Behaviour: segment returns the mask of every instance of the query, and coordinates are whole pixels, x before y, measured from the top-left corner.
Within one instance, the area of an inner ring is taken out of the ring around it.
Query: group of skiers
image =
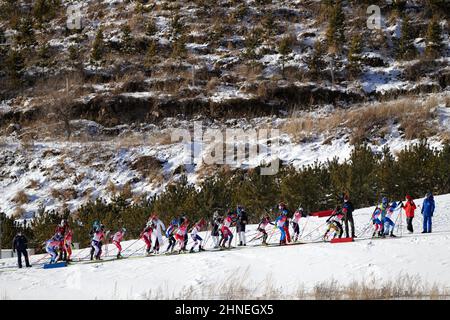
[[[147,254],[159,254],[163,241],[163,236],[167,237],[168,243],[165,253],[172,253],[177,246],[179,252],[186,252],[190,233],[193,244],[188,252],[194,252],[198,246],[198,251],[204,251],[203,244],[204,240],[199,233],[203,230],[210,228],[210,234],[215,248],[230,248],[234,236],[230,228],[236,226],[236,233],[239,238],[239,246],[247,246],[246,227],[248,223],[248,214],[242,206],[237,206],[236,210],[230,211],[223,217],[216,211],[209,222],[203,218],[192,224],[185,215],[171,221],[167,228],[160,218],[155,214],[151,215],[140,235],[140,239],[144,241]],[[267,245],[268,234],[266,229],[269,224],[280,231],[279,246],[298,241],[300,234],[300,219],[307,216],[303,208],[299,207],[292,215],[283,202],[282,202],[278,204],[278,209],[275,220],[273,210],[262,216],[256,230],[257,234],[251,241],[262,238],[262,244]],[[371,216],[373,227],[373,236],[384,237],[388,235],[395,238],[394,231],[396,220],[392,217],[395,212],[404,209],[406,216],[407,230],[413,234],[413,227],[412,222],[417,208],[411,196],[407,195],[404,202],[389,202],[388,197],[383,197]],[[326,221],[327,228],[322,240],[344,236],[345,230],[345,237],[356,238],[353,216],[354,207],[348,195],[343,195],[342,200],[342,205],[337,207]],[[51,256],[50,263],[54,263],[61,260],[66,261],[71,261],[73,233],[66,220],[64,218],[56,228],[53,237],[45,242],[46,252]],[[91,240],[90,260],[101,260],[103,242],[114,244],[118,251],[116,258],[122,258],[122,248],[121,243],[127,231],[122,227],[112,235],[110,231],[105,231],[105,226],[98,221],[95,221],[90,232]],[[432,219],[435,208],[434,198],[431,192],[426,195],[421,210],[423,217],[423,233],[431,233]],[[19,267],[22,267],[21,256],[25,257],[26,267],[30,266],[26,249],[27,242],[25,237],[19,232],[14,239],[13,247],[18,253]],[[293,237],[291,238],[290,228],[292,225]]]
[[[417,207],[410,195],[405,195],[405,201],[394,202],[390,202],[387,197],[383,197],[380,204],[376,207],[371,217],[371,221],[373,225],[373,232],[372,237],[387,237],[385,236],[395,237],[394,230],[397,219],[393,218],[394,213],[403,209],[405,211],[407,228],[408,232],[414,233],[412,222],[414,218]],[[355,238],[353,218],[351,214],[353,211],[353,206],[349,200],[348,196],[344,196],[344,206],[336,208],[331,216],[327,220],[328,227],[323,237],[325,240],[332,232],[334,237],[342,238],[343,233],[342,221],[350,222],[352,230],[352,238]],[[432,219],[435,208],[434,198],[431,192],[428,192],[424,200],[421,210],[423,217],[423,229],[422,233],[431,233],[432,227]],[[348,225],[346,224],[345,228],[346,234],[348,238]]]

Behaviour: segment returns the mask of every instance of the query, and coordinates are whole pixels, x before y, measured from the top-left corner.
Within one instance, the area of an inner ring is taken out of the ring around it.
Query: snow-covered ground
[[[250,242],[248,246],[234,250],[166,256],[156,256],[88,264],[77,264],[64,268],[49,270],[36,268],[18,270],[11,268],[15,263],[15,259],[3,260],[0,272],[0,297],[4,299],[69,299],[126,299],[175,298],[185,295],[194,298],[215,298],[221,284],[234,281],[234,285],[258,289],[248,299],[260,297],[269,284],[280,291],[279,298],[290,298],[302,284],[307,292],[320,282],[335,279],[341,284],[350,284],[353,280],[370,282],[374,280],[394,280],[405,274],[420,277],[424,282],[450,288],[450,253],[448,249],[450,242],[450,194],[435,197],[437,207],[434,218],[432,234],[420,234],[422,220],[419,209],[414,222],[415,234],[409,234],[405,231],[404,215],[397,222],[396,234],[402,237],[370,240],[372,231],[368,222],[374,207],[357,210],[354,215],[357,229],[358,240],[352,243],[334,244],[320,242],[286,247],[255,247],[256,241]],[[305,218],[301,223],[305,242],[315,241],[324,233],[326,218]],[[143,255],[144,242],[131,240],[123,243],[125,256],[135,252],[136,256]],[[88,248],[74,253],[74,257],[86,257]],[[251,226],[247,234],[248,239],[253,238],[255,226]],[[278,233],[274,232],[269,241],[275,244],[278,240]],[[208,249],[212,244],[212,239],[204,234]],[[43,259],[41,254],[30,259],[35,262]],[[115,250],[111,246],[108,251],[110,256],[115,256]],[[416,204],[421,205],[423,199],[417,199]],[[274,231],[268,230],[270,236]]]

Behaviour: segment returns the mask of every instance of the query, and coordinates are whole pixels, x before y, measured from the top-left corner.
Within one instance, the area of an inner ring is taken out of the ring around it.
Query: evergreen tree
[[[98,62],[102,60],[105,49],[104,40],[103,29],[100,27],[97,32],[95,39],[93,43],[91,54],[91,60]]]
[[[158,54],[157,49],[158,51],[157,42],[155,41],[151,41],[148,46],[144,60],[144,66],[147,68],[151,68],[154,64],[158,62]]]
[[[361,72],[362,70],[360,59],[360,55],[362,51],[362,37],[359,35],[353,35],[348,55],[348,70],[351,76],[357,77]]]
[[[405,14],[402,24],[401,31],[401,36],[399,40],[398,49],[397,55],[399,59],[407,60],[408,59],[413,59],[417,56],[417,51],[413,43],[414,39],[411,29],[410,21],[408,15]]]
[[[282,73],[283,79],[285,75],[284,72],[285,68],[285,64],[288,58],[288,56],[292,51],[291,44],[292,46],[292,38],[289,36],[284,36],[281,40],[278,45],[278,52],[281,56],[281,63]]]
[[[325,62],[324,58],[325,54],[325,47],[320,40],[317,40],[314,45],[313,51],[311,57],[307,60],[307,64],[309,69],[309,73],[312,80],[318,80],[322,71],[325,67]]]
[[[23,70],[25,67],[25,61],[23,56],[21,52],[19,51],[10,49],[9,53],[6,59],[6,65],[5,67],[7,75],[8,75],[12,85],[15,86],[19,85],[22,77]]]
[[[342,6],[342,1],[338,0],[330,7],[329,22],[326,34],[327,43],[329,47],[334,47],[336,52],[340,52],[345,41],[344,29],[345,17]]]
[[[121,38],[121,51],[124,53],[130,54],[134,52],[133,38],[132,38],[130,26],[128,24],[124,24],[121,28],[122,37]]]
[[[431,21],[428,26],[426,38],[426,48],[425,53],[427,57],[432,58],[437,58],[441,56],[442,46],[443,48],[442,39],[442,31],[437,18],[438,17],[434,17]]]
[[[154,20],[152,19],[151,19],[146,23],[145,27],[145,31],[146,35],[150,37],[155,35],[158,30],[158,29]]]
[[[28,46],[34,45],[36,42],[32,18],[28,16],[26,16],[20,20],[18,27],[18,32],[16,36],[16,40],[19,45]]]
[[[183,36],[181,36],[173,42],[172,49],[172,57],[176,59],[182,59],[186,57],[187,53],[185,37]]]

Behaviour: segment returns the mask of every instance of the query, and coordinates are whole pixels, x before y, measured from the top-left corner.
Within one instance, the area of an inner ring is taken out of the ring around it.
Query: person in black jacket
[[[25,259],[26,267],[31,267],[31,266],[29,262],[27,250],[27,244],[28,242],[26,238],[22,233],[20,230],[14,238],[13,242],[13,246],[12,248],[14,253],[15,253],[17,249],[18,264],[18,268],[22,268],[22,255],[23,255]]]
[[[238,205],[237,210],[237,222],[236,226],[237,228],[237,232],[239,236],[239,240],[240,240],[239,246],[246,246],[246,238],[245,233],[246,225],[248,222],[248,217],[246,212],[245,209]]]
[[[354,210],[354,207],[347,194],[343,198],[344,202],[342,206],[342,211],[344,215],[345,231],[345,235],[347,238],[350,237],[349,228],[349,224],[350,222],[351,232],[351,236],[352,238],[356,238],[355,234],[355,230],[353,216],[352,214]]]

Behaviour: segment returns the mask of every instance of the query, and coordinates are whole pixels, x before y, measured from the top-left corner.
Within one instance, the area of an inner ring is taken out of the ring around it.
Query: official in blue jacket
[[[431,233],[432,231],[432,219],[435,208],[435,203],[434,198],[431,192],[427,193],[426,198],[424,199],[421,212],[423,216],[423,232],[421,233]]]

